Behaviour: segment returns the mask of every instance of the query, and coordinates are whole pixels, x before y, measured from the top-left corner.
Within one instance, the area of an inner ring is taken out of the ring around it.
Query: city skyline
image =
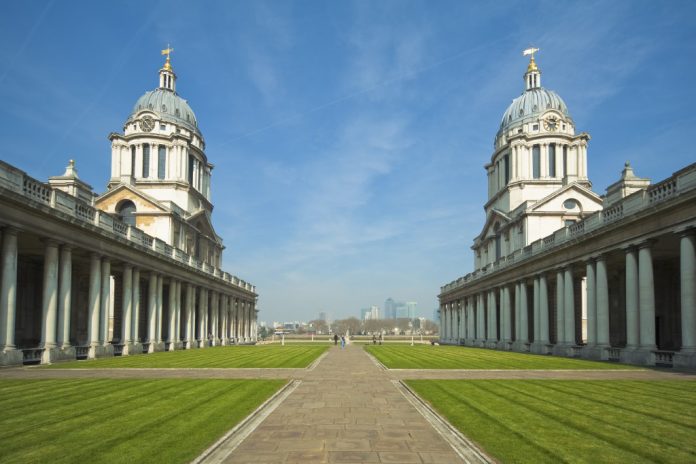
[[[0,133],[5,144],[0,158],[40,180],[63,173],[69,159],[75,159],[80,178],[104,193],[111,163],[108,133],[120,131],[137,98],[157,86],[157,71],[164,61],[159,51],[171,44],[178,92],[194,109],[214,168],[212,177],[213,221],[226,247],[222,268],[258,286],[260,320],[312,320],[320,310],[342,320],[386,295],[409,295],[424,315],[436,307],[439,287],[473,270],[472,241],[480,231],[486,194],[485,163],[490,161],[492,142],[505,107],[523,91],[522,75],[528,62],[520,53],[531,44],[541,49],[536,57],[546,86],[563,96],[578,130],[590,133],[588,156],[589,179],[598,195],[618,179],[625,161],[630,161],[637,175],[655,180],[666,178],[696,158],[679,136],[692,130],[696,97],[692,83],[696,33],[689,18],[696,12],[692,2],[586,2],[574,4],[505,2],[494,5],[406,2],[208,3],[205,9],[179,1],[160,4],[70,2],[64,5],[49,1],[8,4],[0,21],[0,93],[5,103],[0,110]]]

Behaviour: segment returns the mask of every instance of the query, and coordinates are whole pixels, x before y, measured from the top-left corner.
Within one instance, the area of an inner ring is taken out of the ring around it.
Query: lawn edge
[[[292,380],[288,382],[252,412],[193,460],[190,464],[204,464],[220,463],[236,449],[242,442],[250,434],[302,383],[302,380]]]
[[[391,380],[394,385],[407,400],[435,429],[450,445],[460,458],[469,463],[480,463],[491,464],[498,462],[485,452],[483,448],[467,437],[458,429],[454,426],[443,416],[436,411],[428,402],[424,400],[402,380]]]

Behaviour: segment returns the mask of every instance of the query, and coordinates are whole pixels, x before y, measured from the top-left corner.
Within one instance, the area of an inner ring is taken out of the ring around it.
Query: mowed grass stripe
[[[638,454],[650,462],[653,452],[645,447],[634,447],[634,441],[646,442],[648,448],[656,445],[668,448],[684,449],[680,444],[680,440],[690,438],[679,434],[679,428],[672,428],[672,434],[677,440],[673,440],[653,433],[645,428],[644,423],[653,423],[661,418],[647,417],[639,412],[631,411],[634,415],[639,416],[639,428],[634,427],[637,421],[627,423],[623,418],[630,409],[626,407],[610,406],[576,397],[573,403],[561,403],[573,394],[555,394],[551,386],[526,385],[522,386],[514,382],[508,382],[498,390],[499,395],[511,402],[519,402],[520,406],[538,412],[549,420],[561,421],[567,428],[572,428],[580,434],[586,434],[592,436],[594,440],[604,441],[625,452]],[[555,407],[559,403],[564,405],[560,410]],[[537,389],[534,394],[524,391]],[[665,428],[669,428],[669,424],[662,424]]]
[[[10,393],[24,401],[25,408],[0,415],[0,430],[4,431],[0,448],[0,463],[59,462],[122,463],[140,462],[157,463],[181,463],[190,461],[280,388],[286,382],[281,380],[189,380],[177,379],[149,380],[72,379],[68,380],[0,380],[0,398],[6,399]],[[32,401],[38,385],[53,400],[38,407]],[[66,393],[76,386],[85,392],[80,399]],[[28,393],[16,392],[18,387],[27,386]]]
[[[570,370],[587,369],[591,370],[614,369],[641,369],[637,367],[615,363],[591,361],[553,356],[522,353],[467,347],[454,346],[402,345],[389,345],[375,346],[371,345],[364,348],[373,355],[388,368],[395,369],[459,369],[546,370]]]
[[[677,382],[661,381],[497,380],[412,380],[407,382],[421,397],[428,401],[453,424],[501,462],[553,463],[558,462],[696,462],[696,428],[691,425],[696,414],[696,408],[687,404],[681,407],[682,420],[674,421],[674,415],[679,409],[671,402],[662,400],[662,395],[669,395]],[[607,385],[634,392],[651,391],[663,391],[651,397],[650,405],[636,405],[635,397],[608,390]],[[696,382],[678,382],[680,391],[696,398]],[[655,416],[655,411],[665,410],[664,416]]]
[[[105,358],[95,360],[58,363],[45,367],[54,369],[77,368],[304,368],[308,366],[325,351],[329,348],[328,345],[310,346],[296,346],[261,345],[253,346],[208,347],[202,349],[184,350],[119,357]]]

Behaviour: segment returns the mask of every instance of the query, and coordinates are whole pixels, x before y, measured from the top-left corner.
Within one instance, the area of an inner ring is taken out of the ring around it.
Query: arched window
[[[136,216],[135,218],[136,207],[134,203],[130,200],[127,200],[120,202],[116,209],[117,214],[118,214],[123,222],[134,227],[136,226]]]

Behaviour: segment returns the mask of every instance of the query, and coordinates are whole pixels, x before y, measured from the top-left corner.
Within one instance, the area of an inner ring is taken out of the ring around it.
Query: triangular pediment
[[[601,197],[588,188],[578,183],[571,183],[543,198],[533,204],[527,209],[526,213],[540,213],[565,211],[570,209],[563,204],[569,200],[574,200],[579,206],[580,211],[595,211],[602,208],[603,203]]]
[[[205,210],[199,210],[186,219],[187,223],[198,230],[202,234],[215,240],[218,244],[222,245],[222,239],[217,234],[214,229],[210,213]]]
[[[498,229],[502,228],[506,225],[511,221],[510,217],[504,213],[496,209],[491,209],[489,212],[481,233],[474,239],[474,244],[475,244],[489,236],[495,235]],[[496,223],[498,226],[496,229]]]
[[[130,200],[135,202],[137,212],[159,212],[164,213],[172,211],[167,206],[151,196],[146,194],[130,185],[124,184],[120,184],[96,198],[95,205],[99,209],[110,212],[114,212],[118,204],[124,200]]]

